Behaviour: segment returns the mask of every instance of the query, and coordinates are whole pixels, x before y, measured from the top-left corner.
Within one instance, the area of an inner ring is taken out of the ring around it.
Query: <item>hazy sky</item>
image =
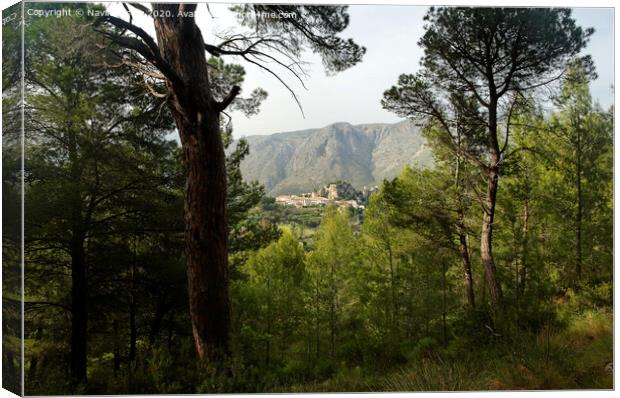
[[[340,35],[346,38],[350,37],[368,49],[363,62],[350,69],[332,76],[326,76],[320,58],[312,53],[303,54],[303,61],[310,62],[307,66],[306,91],[292,75],[281,74],[295,90],[303,106],[305,118],[284,86],[272,76],[251,64],[244,65],[247,72],[243,92],[248,93],[257,86],[265,89],[269,94],[258,115],[247,118],[239,112],[232,112],[235,137],[321,127],[339,121],[345,121],[354,124],[392,122],[400,120],[397,116],[382,109],[380,103],[383,92],[394,84],[401,73],[414,73],[418,68],[422,52],[416,43],[423,33],[423,16],[428,8],[420,6],[356,5],[349,8],[350,26]],[[613,81],[613,8],[576,8],[573,15],[581,27],[595,27],[595,32],[583,54],[592,54],[600,78],[591,84],[593,97],[606,107],[613,103],[612,85]],[[226,4],[211,5],[212,18],[203,5],[198,8],[198,23],[207,41],[218,43],[210,34],[235,25],[235,18],[227,9]],[[152,22],[134,11],[135,22],[152,33]],[[120,5],[116,4],[109,8],[114,15],[126,16]],[[230,62],[236,61],[233,57],[224,59]]]

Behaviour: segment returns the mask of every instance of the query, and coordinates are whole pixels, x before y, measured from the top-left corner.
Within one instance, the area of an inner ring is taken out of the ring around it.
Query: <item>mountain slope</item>
[[[337,123],[318,129],[313,129],[262,136],[249,136],[245,138],[250,146],[250,153],[242,163],[241,168],[245,180],[256,180],[265,185],[266,191],[272,195],[308,192],[331,182],[342,180],[350,183],[359,189],[364,186],[379,185],[383,179],[396,177],[406,164],[426,167],[432,165],[432,153],[426,146],[418,128],[407,121],[394,124],[377,124],[353,125],[346,123]]]

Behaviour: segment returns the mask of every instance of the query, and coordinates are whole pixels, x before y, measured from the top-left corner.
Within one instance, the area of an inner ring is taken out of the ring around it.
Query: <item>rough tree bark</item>
[[[471,263],[469,253],[466,234],[462,232],[459,232],[459,252],[462,258],[465,282],[467,297],[468,304],[471,309],[475,308],[475,304],[474,287],[472,271]],[[460,224],[463,221],[459,221]]]
[[[224,149],[220,132],[220,113],[227,105],[215,101],[211,93],[203,37],[193,17],[154,18],[159,50],[161,56],[173,71],[176,81],[167,76],[166,83],[169,95],[168,102],[179,132],[183,153],[183,164],[186,178],[184,211],[185,225],[185,244],[190,314],[197,355],[205,362],[219,361],[228,354],[230,315],[228,280],[228,264],[226,198],[227,186]],[[196,4],[153,4],[153,11],[173,15],[194,13]],[[237,86],[229,101],[239,92]]]
[[[488,126],[489,130],[489,164],[486,168],[487,174],[487,191],[483,203],[483,214],[481,238],[481,256],[486,276],[486,280],[489,290],[489,295],[492,302],[496,308],[500,306],[502,301],[502,290],[497,277],[497,273],[493,255],[492,246],[493,225],[498,187],[499,183],[501,154],[498,141],[497,132],[497,118],[498,98],[494,95],[496,90],[492,79],[489,79],[491,98],[489,102]]]
[[[240,88],[235,85],[221,101],[214,98],[207,68],[206,51],[214,56],[237,55],[273,75],[294,95],[289,86],[273,71],[264,65],[266,58],[275,62],[300,80],[299,64],[295,59],[304,44],[321,54],[328,71],[343,70],[359,62],[366,50],[350,40],[342,40],[334,36],[348,26],[348,16],[343,7],[319,11],[313,8],[307,10],[321,22],[308,24],[297,21],[280,21],[269,28],[282,38],[274,39],[235,36],[235,40],[227,40],[218,46],[206,44],[194,18],[197,4],[152,4],[152,10],[138,3],[127,4],[153,17],[157,42],[141,28],[114,16],[102,16],[95,21],[94,27],[113,43],[138,54],[164,77],[167,91],[159,94],[151,88],[152,94],[165,96],[180,135],[186,179],[185,194],[185,244],[190,312],[197,353],[206,362],[217,361],[227,354],[230,325],[230,310],[228,286],[228,242],[226,204],[227,187],[224,149],[220,132],[220,113],[229,106],[239,93]],[[283,62],[262,51],[278,51],[292,63]],[[253,4],[248,10],[279,11],[276,6],[259,7]],[[100,29],[107,23],[118,29]]]
[[[496,200],[498,185],[499,173],[497,167],[491,167],[489,173],[488,178],[487,193],[484,202],[483,218],[481,238],[481,256],[486,276],[486,280],[489,291],[489,296],[494,305],[499,306],[502,300],[502,291],[497,278],[496,271],[496,267],[493,256],[492,247],[492,239]]]

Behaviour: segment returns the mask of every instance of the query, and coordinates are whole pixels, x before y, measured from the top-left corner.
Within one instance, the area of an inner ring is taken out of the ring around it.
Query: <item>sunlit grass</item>
[[[443,360],[441,353],[435,358],[424,358],[384,377],[369,389],[376,391],[449,391],[484,390],[535,390],[558,389],[613,389],[612,367],[612,318],[610,313],[605,311],[594,312],[590,311],[573,319],[565,329],[559,330],[547,327],[537,334],[525,340],[521,351],[493,358],[485,349],[471,352],[460,360],[452,353],[451,360]]]

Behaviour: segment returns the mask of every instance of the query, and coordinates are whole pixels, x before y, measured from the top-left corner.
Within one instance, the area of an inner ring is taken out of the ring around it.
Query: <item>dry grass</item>
[[[600,311],[586,313],[574,318],[566,329],[558,330],[551,328],[544,328],[540,333],[525,340],[520,352],[509,355],[505,354],[494,356],[492,352],[471,352],[460,360],[423,359],[405,368],[387,375],[374,385],[368,387],[374,391],[456,391],[479,390],[537,390],[560,389],[613,389],[612,373],[609,364],[613,361],[612,342],[612,318],[610,312]]]

